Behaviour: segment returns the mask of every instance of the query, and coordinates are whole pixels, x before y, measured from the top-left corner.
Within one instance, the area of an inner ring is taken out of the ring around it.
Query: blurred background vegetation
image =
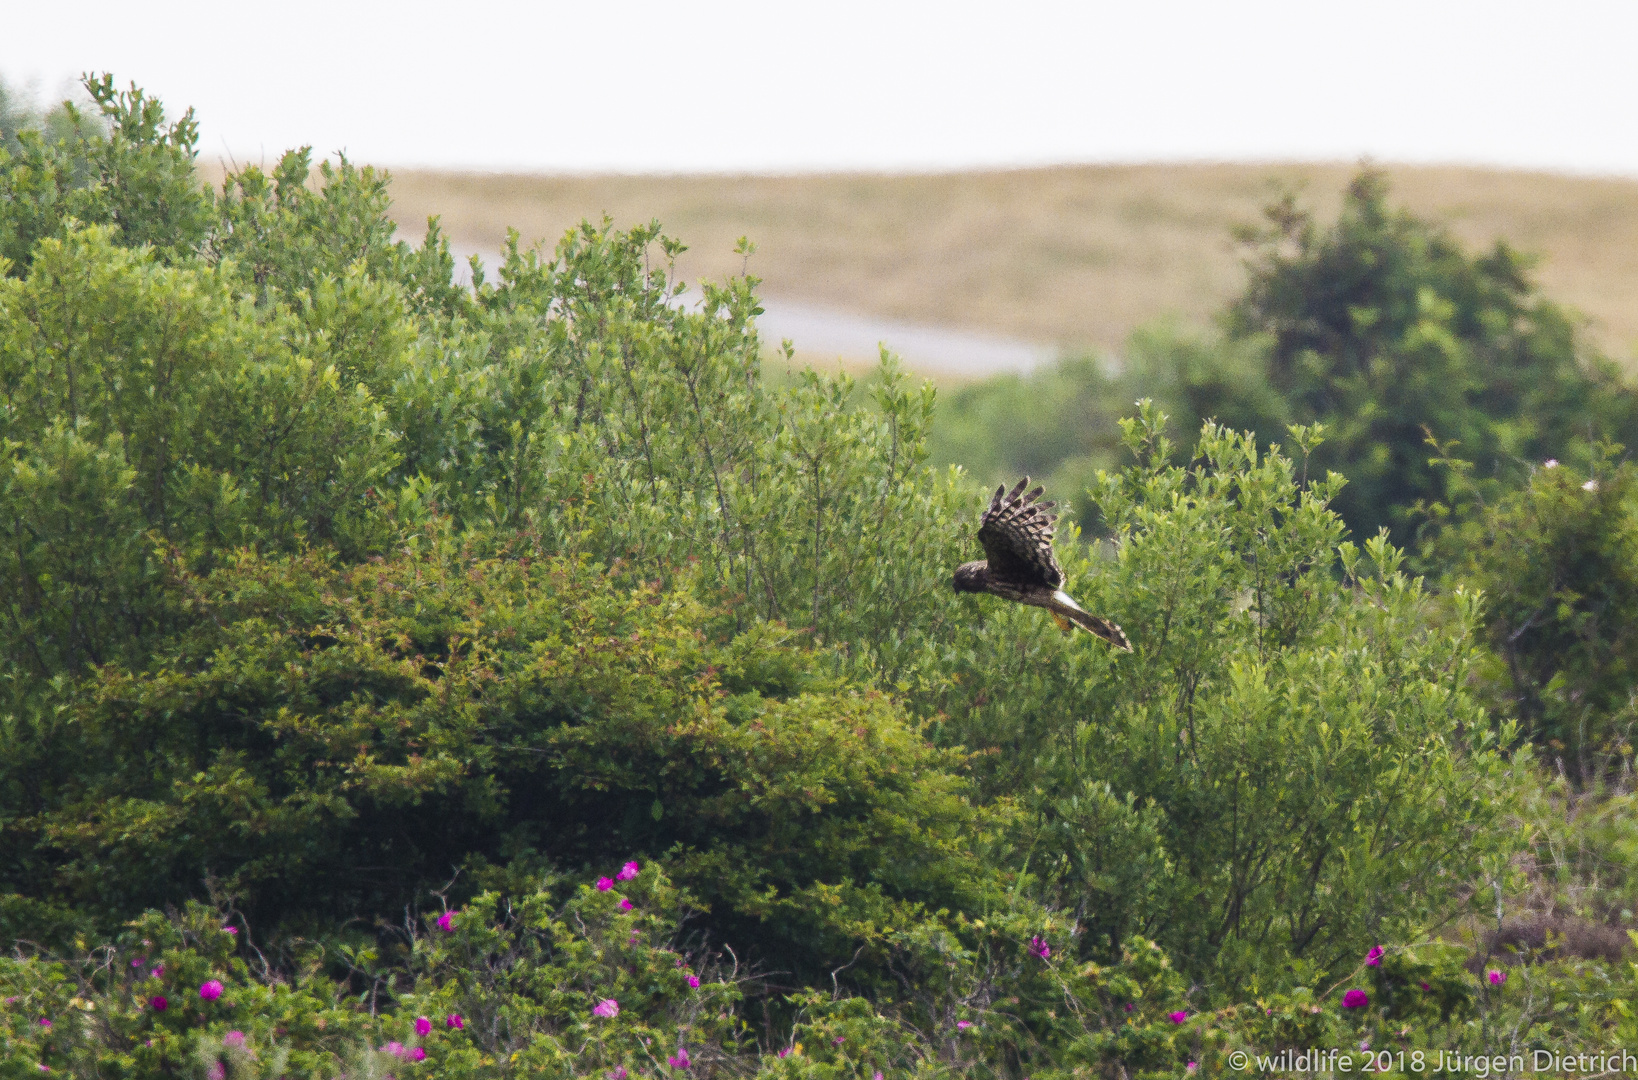
[[[1182,1077],[1223,1072],[1230,1053],[1331,1046],[1425,1054],[1604,1049],[1638,1037],[1638,982],[1626,956],[1638,898],[1632,740],[1638,491],[1627,459],[1635,396],[1620,367],[1505,242],[1477,249],[1400,205],[1382,173],[1359,171],[1333,211],[1281,195],[1237,235],[1248,270],[1213,323],[1147,326],[1121,351],[939,392],[885,358],[867,378],[811,371],[759,336],[756,278],[683,279],[684,246],[654,225],[582,221],[548,248],[510,239],[464,283],[439,220],[413,245],[397,238],[388,176],[301,149],[202,183],[194,120],[106,77],[88,80],[89,115],[14,110],[0,174],[0,915],[5,1075],[143,1076],[557,1075]],[[1124,657],[1020,608],[949,590],[990,483],[1027,469],[1073,505],[1058,544],[1077,599],[1123,624],[1137,649]]]

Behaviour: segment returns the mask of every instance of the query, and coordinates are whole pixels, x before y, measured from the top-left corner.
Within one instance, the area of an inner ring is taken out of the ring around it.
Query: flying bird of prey
[[[1066,635],[1077,625],[1121,650],[1131,651],[1131,646],[1122,629],[1110,619],[1086,612],[1062,588],[1066,578],[1053,553],[1053,526],[1057,516],[1048,512],[1055,502],[1035,502],[1044,490],[1040,486],[1024,495],[1029,479],[1026,475],[1010,492],[999,486],[981,519],[978,536],[988,559],[965,563],[955,569],[953,585],[956,592],[987,592],[1009,600],[1048,609]]]

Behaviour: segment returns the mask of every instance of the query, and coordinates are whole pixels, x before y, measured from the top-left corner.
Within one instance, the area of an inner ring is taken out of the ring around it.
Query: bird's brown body
[[[954,573],[953,586],[957,592],[986,592],[1001,598],[1049,610],[1066,634],[1079,626],[1119,649],[1131,652],[1131,646],[1121,628],[1111,620],[1085,611],[1062,588],[1065,578],[1052,550],[1053,528],[1057,516],[1046,512],[1056,504],[1037,502],[1041,488],[1022,494],[1029,481],[1027,476],[1008,493],[1004,485],[998,488],[980,522],[978,537],[986,551],[987,559],[961,564]]]

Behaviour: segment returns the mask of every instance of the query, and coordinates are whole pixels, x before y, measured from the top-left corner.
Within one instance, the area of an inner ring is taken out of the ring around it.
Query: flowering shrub
[[[149,1076],[196,1071],[206,1077],[383,1075],[420,1075],[483,1076],[523,1069],[532,1075],[577,1076],[588,1061],[648,1072],[669,1054],[708,1074],[719,1064],[744,1053],[748,1041],[736,1010],[741,996],[733,969],[720,969],[712,955],[680,953],[672,943],[683,898],[655,869],[625,879],[639,903],[627,914],[596,889],[584,885],[565,900],[544,892],[504,899],[492,893],[476,897],[453,932],[411,932],[405,964],[394,969],[372,966],[364,1001],[349,991],[349,980],[336,981],[314,972],[290,981],[257,977],[214,910],[195,905],[178,921],[147,915],[119,940],[72,962],[41,958],[0,962],[4,1042],[0,1075],[32,1075],[40,1064],[60,1074]],[[157,989],[198,1004],[156,1008]],[[363,951],[344,954],[359,968],[369,961]]]

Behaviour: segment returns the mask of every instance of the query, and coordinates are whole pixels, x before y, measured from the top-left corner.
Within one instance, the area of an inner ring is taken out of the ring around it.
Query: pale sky
[[[911,170],[1082,162],[1311,159],[1468,163],[1638,176],[1638,1],[1328,2],[1317,0],[939,3],[622,0],[577,3],[280,1],[271,3],[6,1],[0,20],[0,75],[52,97],[81,70],[108,70],[199,114],[203,156],[265,161],[298,144],[381,165],[540,171],[696,171]]]

